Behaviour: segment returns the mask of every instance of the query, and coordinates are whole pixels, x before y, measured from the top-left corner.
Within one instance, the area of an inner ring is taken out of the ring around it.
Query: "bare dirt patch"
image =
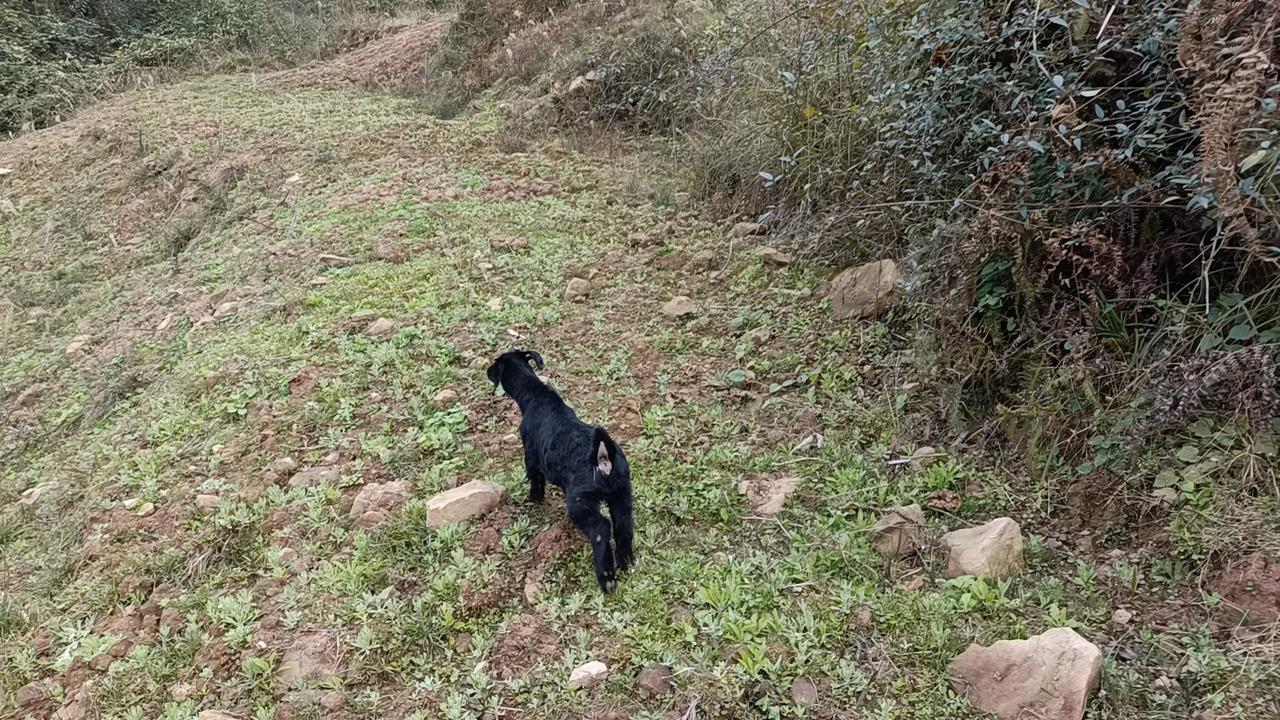
[[[1222,625],[1246,624],[1251,625],[1266,625],[1280,621],[1280,562],[1261,553],[1254,553],[1231,563],[1211,585],[1213,591],[1221,595],[1223,601],[1215,618],[1215,623]]]
[[[525,675],[541,660],[555,655],[559,652],[558,643],[559,639],[552,627],[539,614],[530,612],[518,615],[509,622],[507,631],[497,639],[488,659],[500,678],[507,680]]]
[[[453,14],[442,14],[429,17],[423,22],[410,28],[377,40],[328,61],[318,62],[275,74],[273,81],[284,87],[359,87],[401,89],[419,82],[427,70],[427,59],[454,20]]]

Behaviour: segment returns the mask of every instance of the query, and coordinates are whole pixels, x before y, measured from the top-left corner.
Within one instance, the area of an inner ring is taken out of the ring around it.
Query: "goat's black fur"
[[[603,427],[584,424],[555,391],[541,381],[530,364],[543,368],[542,358],[536,352],[513,350],[499,356],[487,371],[489,380],[515,400],[521,411],[520,433],[524,449],[525,468],[530,485],[530,502],[541,502],[545,494],[545,483],[549,481],[564,491],[566,508],[571,519],[592,545],[595,574],[602,590],[610,592],[616,583],[616,570],[626,570],[634,563],[632,495],[629,466],[622,450]],[[608,505],[610,519],[600,513],[601,503]]]

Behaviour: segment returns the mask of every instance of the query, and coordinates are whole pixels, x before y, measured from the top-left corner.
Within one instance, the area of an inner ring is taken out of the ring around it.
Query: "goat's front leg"
[[[633,538],[634,534],[634,524],[631,492],[629,487],[618,491],[608,499],[608,503],[616,549],[616,555],[617,565],[620,570],[627,570],[634,562]]]
[[[545,494],[545,478],[541,470],[539,461],[526,443],[524,447],[524,455],[526,475],[530,484],[529,499],[530,503],[539,503],[543,501]]]
[[[598,583],[604,592],[611,592],[616,584],[616,577],[614,555],[611,540],[611,524],[599,511],[599,502],[569,491],[566,495],[566,508],[573,523],[586,537],[592,548],[594,569]]]

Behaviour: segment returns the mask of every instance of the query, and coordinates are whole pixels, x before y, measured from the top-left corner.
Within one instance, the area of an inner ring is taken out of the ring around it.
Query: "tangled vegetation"
[[[0,5],[0,136],[55,123],[86,102],[105,94],[173,75],[178,70],[195,66],[208,70],[292,64],[327,55],[366,41],[379,32],[384,20],[397,10],[424,8],[428,3],[394,0],[283,0],[187,0],[161,3],[150,0],[109,0],[105,2],[62,2],[55,0],[20,0]]]

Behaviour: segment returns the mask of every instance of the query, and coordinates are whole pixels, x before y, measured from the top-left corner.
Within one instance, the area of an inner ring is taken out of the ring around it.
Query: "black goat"
[[[561,397],[535,374],[532,364],[540,371],[544,362],[537,352],[514,350],[501,354],[487,370],[488,379],[516,401],[522,413],[520,428],[527,477],[530,483],[530,502],[541,502],[545,494],[545,483],[549,481],[564,490],[567,514],[591,544],[596,578],[603,591],[612,591],[617,581],[615,569],[626,570],[634,563],[632,493],[629,466],[622,450],[603,427],[584,424]],[[601,502],[607,504],[612,522],[600,513]]]

